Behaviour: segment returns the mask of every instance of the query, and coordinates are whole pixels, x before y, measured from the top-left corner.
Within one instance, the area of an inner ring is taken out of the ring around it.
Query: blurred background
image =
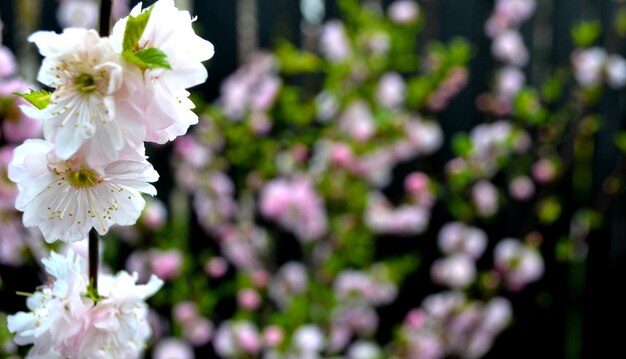
[[[353,0],[254,0],[206,1],[179,0],[175,3],[197,17],[195,32],[215,44],[216,56],[207,63],[209,81],[191,91],[201,119],[193,133],[171,144],[147,148],[152,162],[159,173],[158,194],[136,227],[115,230],[104,239],[104,258],[111,271],[124,269],[166,276],[166,287],[152,300],[154,338],[146,355],[164,358],[268,358],[528,358],[594,358],[604,355],[619,356],[625,320],[626,228],[624,107],[626,2],[615,0]],[[99,1],[79,0],[0,0],[2,34],[0,111],[3,123],[4,177],[11,147],[19,143],[4,126],[11,119],[13,80],[34,88],[41,58],[26,37],[37,30],[61,31],[68,26],[96,27]],[[45,251],[37,234],[19,227],[19,214],[12,208],[10,181],[3,177],[0,241],[0,314],[24,310],[24,299],[14,292],[29,292],[44,280],[36,263]],[[0,328],[0,357],[15,358],[24,353],[9,343],[11,336]],[[123,17],[138,1],[115,1],[114,16]]]

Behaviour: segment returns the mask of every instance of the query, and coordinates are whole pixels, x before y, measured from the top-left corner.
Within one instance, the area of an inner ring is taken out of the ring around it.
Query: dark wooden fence
[[[488,358],[622,358],[626,356],[624,346],[626,314],[626,199],[622,195],[605,214],[606,227],[589,238],[589,254],[586,264],[567,266],[547,257],[548,272],[544,281],[545,293],[523,294],[517,302],[517,324],[499,339]],[[483,33],[483,26],[493,6],[494,0],[421,0],[422,7],[427,16],[427,25],[421,41],[436,39],[445,41],[460,35],[472,43],[475,53],[471,66],[471,81],[467,87],[439,117],[447,135],[470,128],[484,119],[475,106],[476,96],[488,89],[488,74],[495,68],[489,52],[490,43]],[[613,0],[538,0],[537,15],[523,27],[522,32],[531,49],[531,66],[526,70],[530,83],[539,83],[554,67],[568,64],[572,47],[570,32],[572,25],[583,19],[600,19],[605,28],[611,25],[616,6]],[[237,6],[242,0],[195,0],[194,11],[198,16],[202,35],[212,41],[216,48],[216,55],[210,62],[210,79],[201,89],[209,100],[217,96],[220,82],[238,66]],[[261,47],[270,48],[277,37],[285,37],[296,43],[300,42],[300,21],[299,0],[256,0],[258,31],[256,40]],[[624,127],[624,92],[610,91],[605,93],[600,105],[605,119],[603,130],[597,135],[594,174],[603,179],[611,170],[619,155],[612,144],[612,136],[616,130]],[[54,17],[57,1],[43,0],[41,29],[59,30]],[[14,5],[21,0],[0,0],[0,13],[7,29],[15,27]],[[326,17],[337,17],[338,11],[335,0],[326,0]],[[15,47],[17,39],[5,35],[5,45]],[[593,184],[595,192],[602,183]],[[546,242],[558,239],[545,237]],[[623,54],[623,42],[618,48]]]

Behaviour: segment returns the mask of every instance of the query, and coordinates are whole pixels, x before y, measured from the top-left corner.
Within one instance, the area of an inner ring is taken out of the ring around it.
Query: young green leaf
[[[29,93],[24,93],[14,92],[13,94],[21,97],[33,105],[37,108],[41,110],[45,109],[49,104],[51,100],[52,93],[42,89],[43,90],[36,91],[31,88]]]
[[[122,54],[125,60],[129,62],[137,65],[142,68],[160,68],[171,69],[171,64],[170,64],[166,54],[162,51],[156,48],[147,48],[135,52],[131,51],[124,51]]]
[[[131,51],[135,50],[142,35],[146,27],[151,14],[152,8],[148,8],[136,17],[129,16],[124,33],[123,46],[123,51]]]

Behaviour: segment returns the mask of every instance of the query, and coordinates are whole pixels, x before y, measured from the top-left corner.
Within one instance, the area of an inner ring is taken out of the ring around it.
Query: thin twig
[[[92,228],[89,233],[89,245],[88,249],[89,253],[89,272],[90,284],[97,294],[98,284],[99,255],[99,236],[96,230]]]

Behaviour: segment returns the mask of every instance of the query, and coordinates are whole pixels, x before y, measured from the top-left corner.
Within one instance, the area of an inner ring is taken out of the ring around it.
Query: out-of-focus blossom
[[[215,279],[220,278],[225,275],[228,269],[228,263],[224,258],[220,257],[213,257],[205,264],[204,269],[206,274],[210,277]]]
[[[257,355],[262,347],[262,340],[255,325],[247,321],[224,321],[219,327],[213,339],[213,344],[216,351],[220,356],[227,358],[237,358],[246,355]]]
[[[406,90],[406,83],[400,74],[393,72],[383,74],[379,81],[376,93],[376,98],[379,104],[385,107],[393,109],[399,108],[403,104]]]
[[[508,288],[513,291],[518,291],[522,289],[527,285],[538,280],[542,277],[544,270],[544,263],[542,258],[537,250],[513,238],[507,238],[499,241],[494,250],[494,265],[496,270],[503,278]]]
[[[282,328],[275,326],[269,326],[264,329],[263,334],[264,342],[267,346],[271,347],[275,347],[279,345],[283,342],[285,334]]]
[[[293,296],[303,294],[308,288],[308,277],[306,269],[302,263],[296,262],[289,262],[282,266],[276,275],[271,279],[268,292],[271,299],[281,307],[285,307],[290,303]]]
[[[320,37],[320,47],[321,51],[329,60],[337,62],[346,60],[351,54],[351,46],[343,24],[337,20],[332,20],[325,24],[324,23]]]
[[[463,254],[456,254],[446,258],[435,261],[431,269],[431,276],[434,282],[456,289],[466,288],[472,283],[473,283],[476,277],[476,268],[473,259]]]
[[[167,338],[159,341],[156,345],[153,352],[153,359],[194,359],[195,356],[191,347],[183,341],[177,339],[171,338]]]
[[[193,201],[194,208],[199,222],[203,228],[208,233],[212,233],[218,230],[232,218],[238,211],[237,205],[234,200],[234,186],[230,178],[225,174],[221,172],[209,172],[203,179],[203,185],[194,192]]]
[[[389,6],[388,13],[389,18],[393,21],[400,24],[409,24],[415,22],[419,16],[420,12],[419,6],[417,2],[412,0],[396,0]]]
[[[384,196],[380,193],[375,193],[370,195],[364,215],[365,223],[369,229],[376,233],[385,234],[396,234],[401,235],[418,234],[422,233],[427,229],[430,218],[430,211],[417,205],[402,205],[394,209]]]
[[[405,123],[404,130],[408,140],[414,148],[418,154],[427,155],[431,154],[440,149],[443,144],[443,132],[439,124],[433,121],[425,120],[418,118],[412,118]]]
[[[205,318],[197,318],[189,322],[184,323],[184,336],[187,341],[196,347],[201,347],[209,343],[214,333],[214,325],[209,319]]]
[[[538,182],[542,184],[550,183],[556,178],[558,171],[556,166],[552,160],[546,159],[541,159],[534,164],[533,163],[532,170],[532,174],[534,179]]]
[[[334,282],[334,289],[339,299],[343,301],[352,302],[364,302],[370,305],[378,306],[388,304],[394,301],[397,295],[398,289],[387,279],[375,276],[375,272],[371,273],[353,270],[346,270],[341,273]]]
[[[247,310],[254,310],[258,309],[262,302],[261,297],[258,292],[252,289],[249,288],[238,291],[237,299],[239,306]]]
[[[493,216],[498,211],[498,206],[499,196],[497,188],[490,182],[485,180],[481,180],[472,187],[472,198],[474,205],[480,216],[485,217]]]
[[[505,298],[497,297],[486,303],[469,300],[458,292],[445,292],[428,296],[422,303],[422,309],[413,310],[410,314],[414,316],[419,313],[419,323],[416,325],[407,320],[401,329],[401,333],[406,341],[407,358],[441,358],[451,356],[456,356],[466,358],[478,358],[483,356],[491,347],[495,338],[509,323],[511,316],[511,305]]]
[[[99,11],[99,5],[97,1],[93,0],[62,0],[57,10],[57,20],[62,28],[95,28],[98,21]]]
[[[513,179],[509,185],[509,191],[512,197],[518,200],[523,201],[527,201],[533,196],[535,192],[535,188],[534,184],[531,179],[526,176],[519,176]]]
[[[572,62],[574,69],[576,79],[580,85],[584,87],[599,86],[602,82],[604,65],[607,59],[607,53],[603,48],[595,47],[577,51],[572,54]]]
[[[518,68],[513,66],[507,66],[498,71],[496,75],[496,82],[495,87],[498,93],[511,99],[524,85],[526,81],[526,77],[524,73]]]
[[[622,56],[616,55],[610,55],[607,60],[606,65],[606,69],[607,81],[609,86],[615,89],[619,89],[623,88],[626,84],[626,60]]]
[[[293,335],[292,344],[301,354],[305,355],[313,353],[319,353],[325,348],[326,344],[326,340],[324,335],[320,328],[314,325],[306,325],[302,326],[295,331]]]
[[[10,49],[4,46],[0,45],[0,78],[6,78],[14,75],[17,70],[17,65],[15,57]]]
[[[152,271],[160,278],[167,281],[175,279],[180,273],[183,262],[183,257],[179,250],[175,249],[164,251],[154,249],[149,252],[150,263]]]
[[[141,223],[151,230],[156,230],[162,227],[166,223],[167,217],[167,209],[163,203],[159,199],[149,198],[146,201],[146,205],[141,217]]]
[[[249,224],[243,224],[239,226],[226,226],[221,229],[218,235],[221,248],[224,255],[236,268],[246,271],[252,271],[260,267],[269,245],[267,232],[261,227]]]
[[[376,130],[375,123],[369,106],[363,101],[356,101],[349,105],[339,118],[339,127],[353,139],[359,142],[363,142],[368,140],[375,134]]]
[[[276,179],[268,183],[261,192],[261,196],[259,206],[260,212],[267,218],[275,221],[288,230],[292,232],[302,241],[309,241],[317,239],[327,233],[327,217],[323,200],[315,190],[311,182],[307,177],[299,176],[291,179],[283,178]]]
[[[470,257],[476,260],[481,257],[487,245],[487,235],[483,230],[474,227],[468,226],[461,222],[450,222],[442,227],[438,235],[438,243],[439,247],[444,253],[449,254],[461,253]]]
[[[281,82],[278,76],[278,69],[276,59],[271,55],[264,53],[256,53],[251,55],[248,62],[225,80],[222,85],[220,99],[218,100],[227,116],[234,121],[239,121],[243,119],[249,111],[256,112],[260,112],[267,111],[275,101],[281,87]]]
[[[507,64],[519,66],[525,66],[527,63],[529,58],[528,51],[524,44],[522,37],[519,32],[511,30],[507,30],[496,36],[492,46],[492,51],[495,58]]]
[[[351,345],[347,352],[347,359],[379,359],[383,358],[383,354],[381,349],[376,343],[367,341],[357,341]]]

